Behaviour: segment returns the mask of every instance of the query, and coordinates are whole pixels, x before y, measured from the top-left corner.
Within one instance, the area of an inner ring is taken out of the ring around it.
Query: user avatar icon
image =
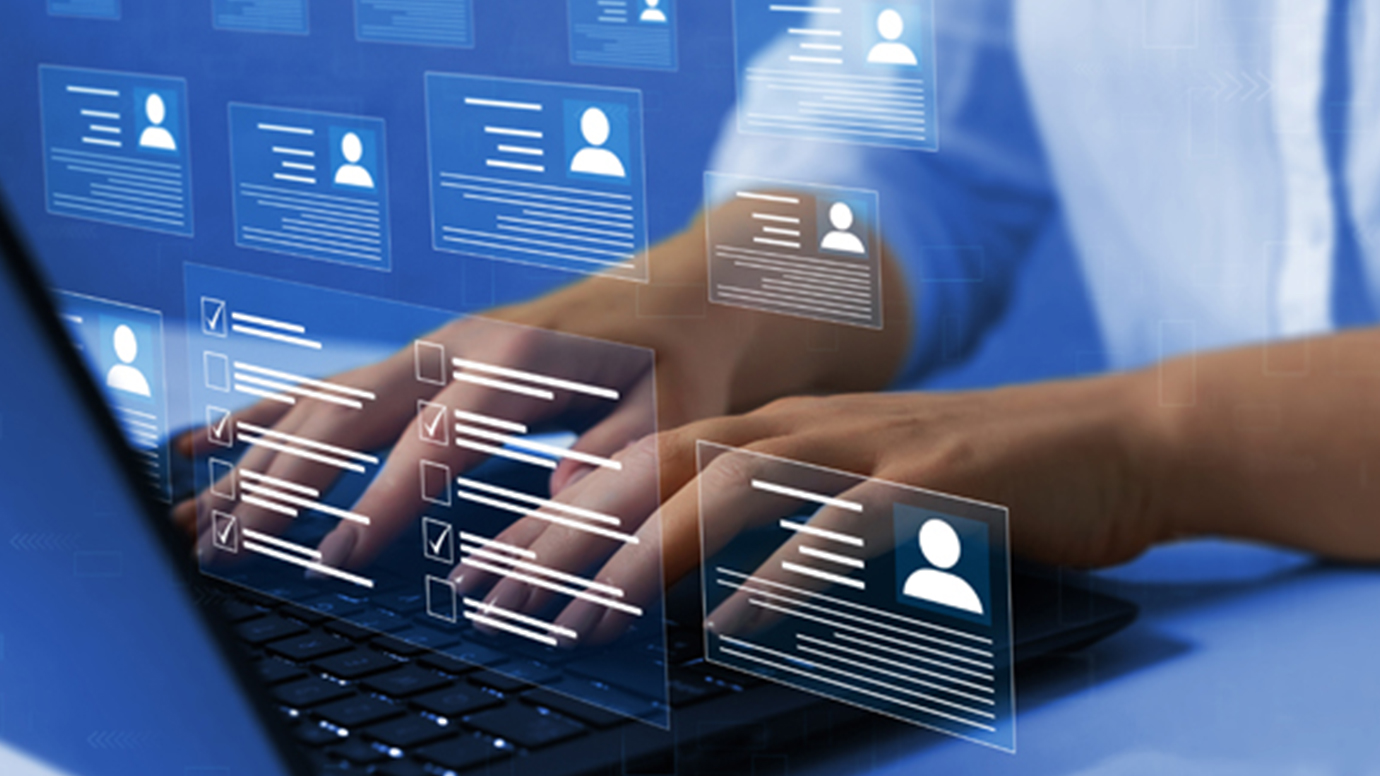
[[[646,7],[640,17],[640,21],[646,23],[667,23],[668,21],[665,13],[659,7],[661,0],[644,0]]]
[[[905,22],[900,13],[893,9],[887,9],[880,14],[877,21],[878,32],[884,40],[876,44],[870,51],[867,59],[868,63],[909,66],[918,66],[917,57],[910,47],[898,41],[905,30]]]
[[[943,520],[931,518],[921,526],[918,539],[921,552],[925,560],[934,567],[916,570],[907,579],[902,592],[906,596],[980,615],[985,612],[982,602],[972,586],[959,576],[948,571],[956,565],[961,557],[962,551],[960,539],[953,527]]]
[[[605,112],[596,107],[591,107],[584,111],[580,121],[581,133],[588,146],[579,151],[574,157],[570,166],[570,172],[608,177],[619,178],[626,178],[625,167],[616,154],[602,146],[610,139],[611,130],[609,120]]]
[[[150,125],[144,129],[140,136],[139,147],[167,151],[177,151],[177,145],[173,136],[167,129],[162,126],[167,117],[167,108],[163,99],[158,93],[150,93],[145,100],[144,111]]]
[[[854,213],[849,205],[843,202],[837,202],[830,208],[829,219],[833,230],[826,234],[821,243],[821,249],[825,250],[858,255],[866,255],[867,251],[863,241],[856,235],[851,232],[854,222]]]
[[[360,164],[364,154],[363,144],[359,136],[353,132],[348,132],[341,138],[341,152],[345,161],[337,170],[334,177],[335,184],[360,188],[371,189],[375,187],[374,179],[368,170]]]
[[[147,378],[133,364],[138,355],[139,347],[136,335],[128,325],[120,325],[115,330],[113,336],[114,351],[120,362],[109,370],[106,380],[107,386],[113,389],[145,397],[151,397],[151,390]]]

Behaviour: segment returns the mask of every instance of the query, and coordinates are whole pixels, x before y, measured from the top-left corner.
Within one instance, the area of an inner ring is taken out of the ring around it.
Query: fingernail
[[[577,603],[556,619],[556,624],[566,627],[575,632],[579,638],[572,640],[564,636],[559,639],[560,646],[570,648],[577,646],[583,641],[588,641],[601,619],[603,613],[595,607],[581,602]]]
[[[581,464],[571,474],[565,477],[564,481],[558,484],[553,481],[552,492],[553,497],[561,492],[571,487],[594,471],[594,467]]]

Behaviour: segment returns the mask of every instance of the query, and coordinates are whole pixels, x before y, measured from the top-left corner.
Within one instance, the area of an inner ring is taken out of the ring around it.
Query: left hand
[[[641,440],[618,455],[625,476],[661,464],[660,520],[647,520],[659,507],[653,503],[627,503],[610,474],[595,471],[559,495],[558,501],[625,517],[626,531],[635,529],[642,542],[625,546],[606,562],[594,579],[625,592],[625,602],[645,603],[699,564],[701,551],[699,493],[713,494],[716,522],[705,538],[704,554],[712,555],[741,530],[782,515],[754,515],[751,495],[714,486],[715,466],[711,464],[697,481],[696,441],[704,440],[782,458],[1000,504],[1010,508],[1012,552],[1036,561],[1083,567],[1108,565],[1128,560],[1169,535],[1148,501],[1150,465],[1138,407],[1141,383],[1131,375],[955,394],[863,394],[780,400],[745,415],[700,421]],[[576,572],[602,554],[588,535],[532,518],[523,518],[496,537],[499,541],[535,552],[545,566]],[[577,600],[565,608],[556,623],[579,632],[581,641],[600,642],[618,636],[627,620],[611,610]],[[484,601],[520,611],[538,611],[550,597],[513,579],[501,579],[489,591]],[[493,578],[459,566],[453,573],[463,594],[472,595]],[[664,573],[654,554],[658,541],[664,552]]]

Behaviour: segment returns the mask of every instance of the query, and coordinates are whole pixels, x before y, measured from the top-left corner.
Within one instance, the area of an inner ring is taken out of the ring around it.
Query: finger
[[[636,384],[614,412],[581,435],[571,450],[607,458],[612,457],[632,443],[654,433],[656,420],[653,401],[654,385],[649,375]],[[566,458],[558,466],[550,481],[550,493],[558,495],[573,483],[594,471],[596,467],[572,458]]]

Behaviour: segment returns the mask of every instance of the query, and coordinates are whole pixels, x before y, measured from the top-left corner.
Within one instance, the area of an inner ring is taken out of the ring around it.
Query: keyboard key
[[[271,684],[277,684],[307,676],[307,671],[298,666],[277,658],[268,658],[259,662],[255,667],[266,683]]]
[[[525,703],[546,708],[595,728],[608,728],[626,721],[626,717],[581,701],[543,689],[537,689],[525,693],[522,698]]]
[[[586,728],[577,722],[550,714],[544,714],[528,706],[513,704],[489,711],[481,712],[465,718],[466,724],[496,737],[504,739],[524,748],[535,749],[563,741],[585,732]]]
[[[241,639],[256,647],[271,641],[302,634],[307,632],[307,627],[301,623],[274,615],[249,621],[238,626],[237,633]]]
[[[327,729],[318,724],[309,722],[301,725],[294,732],[294,738],[309,746],[322,746],[342,740],[338,733]]]
[[[468,681],[477,685],[490,688],[506,694],[513,693],[532,686],[530,682],[514,678],[488,670],[472,674]]]
[[[404,641],[411,645],[425,648],[429,650],[440,650],[460,643],[461,639],[457,634],[447,633],[430,628],[416,626],[392,635],[395,639]]]
[[[477,688],[464,685],[458,685],[453,687],[428,693],[411,699],[411,703],[417,708],[442,717],[454,718],[499,705],[503,702],[495,696]]]
[[[347,640],[317,631],[303,635],[272,642],[266,645],[267,651],[298,662],[306,662],[349,650],[353,645]]]
[[[325,754],[336,759],[343,759],[361,765],[368,765],[380,762],[387,759],[386,755],[373,746],[357,738],[351,737],[342,744],[327,749]]]
[[[496,747],[491,741],[471,736],[466,736],[424,747],[413,752],[417,758],[445,769],[460,771],[482,764],[511,756],[511,751]]]
[[[272,690],[272,695],[285,705],[294,708],[304,708],[340,699],[354,694],[353,690],[318,677],[310,677],[295,682],[277,687]]]
[[[350,599],[340,594],[329,594],[320,598],[303,602],[301,608],[309,610],[317,615],[325,615],[330,618],[341,618],[348,617],[365,609],[358,601]]]
[[[317,660],[312,664],[316,669],[345,680],[354,680],[400,666],[397,661],[378,652],[356,648],[348,652],[334,655]]]
[[[331,619],[331,616],[312,609],[306,608],[293,604],[282,607],[279,611],[280,614],[312,626],[321,624]]]
[[[318,717],[348,730],[377,723],[401,715],[404,711],[403,707],[366,695],[360,695],[335,702],[316,708],[312,713]]]
[[[449,678],[413,665],[407,665],[400,669],[363,680],[362,685],[367,690],[394,697],[405,697],[440,688],[451,683]]]
[[[444,654],[430,653],[418,657],[415,662],[425,667],[444,672],[453,676],[459,676],[470,673],[478,669],[477,666]]]
[[[390,636],[378,636],[369,641],[372,646],[402,657],[412,657],[423,654],[427,651],[424,647],[414,645]]]
[[[465,642],[457,646],[448,647],[443,651],[448,655],[453,656],[465,661],[478,665],[491,667],[505,662],[509,659],[506,654],[490,648],[469,642]]]
[[[364,611],[350,618],[353,623],[380,633],[391,633],[410,627],[410,623],[401,616],[391,611],[376,608]]]
[[[424,611],[426,607],[425,597],[424,593],[410,592],[396,592],[377,595],[371,599],[374,604],[404,615]]]
[[[270,610],[247,603],[235,600],[230,600],[221,604],[221,610],[227,620],[232,623],[237,623],[264,616]]]
[[[376,636],[376,632],[349,622],[343,621],[335,621],[327,624],[324,628],[329,632],[356,641],[367,639]]]
[[[362,733],[388,746],[406,749],[438,741],[457,734],[459,729],[454,726],[442,726],[431,720],[421,716],[412,715],[366,728]]]

